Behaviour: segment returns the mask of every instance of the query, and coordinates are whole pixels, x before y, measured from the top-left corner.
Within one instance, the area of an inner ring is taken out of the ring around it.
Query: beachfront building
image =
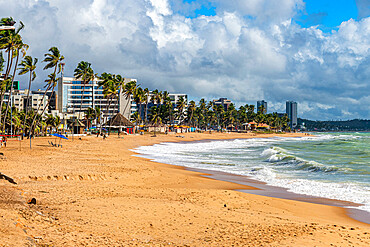
[[[24,90],[15,90],[12,92],[11,101],[10,99],[11,106],[16,108],[21,111],[26,109],[27,103],[27,94],[28,90]],[[43,97],[43,95],[39,94],[34,94],[30,93],[28,99],[28,110],[32,109],[36,110],[39,109],[38,113],[41,114],[45,106],[47,105],[48,101],[48,96]],[[9,92],[5,92],[4,97],[4,99],[3,103],[7,105],[10,94]],[[48,113],[47,109],[44,113],[44,114]]]
[[[129,99],[124,95],[122,91],[119,94],[118,98],[113,98],[110,103],[103,95],[103,89],[98,85],[100,80],[96,78],[92,81],[85,84],[73,77],[62,77],[59,81],[58,85],[57,102],[57,109],[63,113],[79,113],[81,108],[81,119],[84,115],[84,112],[89,108],[99,107],[103,115],[102,117],[110,119],[113,116],[119,112],[129,119],[132,113],[136,111],[136,105],[131,96]],[[125,78],[125,83],[132,81],[136,81],[136,79]],[[82,107],[80,106],[82,101]]]
[[[82,104],[80,118],[84,118],[84,113],[89,107],[93,108],[98,107],[100,108],[104,118],[110,119],[119,112],[126,118],[131,121],[134,113],[141,109],[140,114],[144,120],[145,110],[144,104],[139,108],[131,94],[128,98],[121,90],[117,98],[113,99],[110,104],[103,94],[103,89],[98,84],[101,79],[96,79],[85,84],[73,77],[63,77],[58,81],[57,104],[56,108],[63,114],[66,113],[75,115],[80,112],[81,102]],[[175,109],[177,103],[182,96],[185,100],[186,106],[188,97],[186,94],[176,94],[170,93],[169,96]],[[152,101],[151,99],[153,95],[152,90],[149,94],[148,106],[147,110],[158,103]],[[135,81],[137,79],[125,78],[125,84],[131,81]],[[109,111],[106,110],[109,105]]]
[[[293,129],[297,127],[297,103],[293,101],[286,101],[286,114],[287,114],[290,121],[289,120],[289,125],[291,129]]]
[[[232,103],[231,100],[226,99],[228,98],[220,98],[217,100],[213,100],[213,105],[217,106],[219,105],[223,106],[224,110],[227,111],[227,110]]]
[[[259,100],[261,101],[257,101],[257,112],[260,112],[261,108],[262,105],[264,109],[263,115],[264,114],[268,113],[267,112],[267,102],[263,100]]]
[[[57,105],[57,92],[55,91],[51,91],[51,90],[46,92],[46,96],[44,97],[49,97],[47,98],[51,100],[50,101],[48,107],[47,112],[50,112],[49,113],[53,111],[58,110]],[[45,92],[45,90],[44,90],[39,89],[35,91],[31,91],[31,94],[34,95],[40,95],[42,96]]]
[[[95,79],[85,84],[73,77],[61,77],[58,83],[57,104],[57,108],[60,112],[65,113],[79,113],[81,108],[81,119],[84,115],[84,112],[89,108],[99,107],[103,114],[103,118],[107,117],[108,119],[117,113],[122,112],[125,108],[126,98],[121,91],[118,98],[113,98],[110,103],[103,95],[103,90],[98,84],[100,79]],[[125,78],[125,83],[136,79]]]

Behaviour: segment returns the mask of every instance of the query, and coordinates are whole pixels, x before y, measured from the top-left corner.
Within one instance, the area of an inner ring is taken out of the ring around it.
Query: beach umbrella
[[[61,143],[61,139],[66,139],[67,140],[69,139],[65,136],[61,134],[55,133],[54,133],[50,135],[60,138],[59,141],[60,139],[59,144],[60,146]]]
[[[65,136],[57,133],[55,133],[50,135],[55,136],[63,139],[67,139],[67,140],[69,139]]]

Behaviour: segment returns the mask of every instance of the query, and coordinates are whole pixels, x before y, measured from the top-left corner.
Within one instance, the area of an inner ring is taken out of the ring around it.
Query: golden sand
[[[111,136],[105,140],[94,136],[62,141],[63,148],[50,147],[48,141],[56,142],[54,138],[38,138],[34,140],[32,149],[28,149],[28,141],[8,141],[8,147],[0,150],[7,158],[0,160],[0,172],[14,179],[19,184],[13,185],[5,180],[0,180],[0,246],[253,246],[370,246],[370,226],[348,217],[344,208],[267,197],[238,192],[233,189],[252,189],[246,186],[205,178],[198,173],[188,171],[180,167],[156,163],[143,158],[135,157],[130,149],[143,145],[150,145],[166,141],[190,141],[208,139],[253,138],[252,134],[206,134],[190,133],[182,134],[185,138],[178,138],[174,135],[142,136],[125,136],[121,138]],[[32,198],[36,198],[36,204],[26,204]],[[268,137],[272,135],[258,135],[258,137]]]

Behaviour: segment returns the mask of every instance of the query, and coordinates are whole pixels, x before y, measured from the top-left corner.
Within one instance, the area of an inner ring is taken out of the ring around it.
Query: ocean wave
[[[310,172],[323,172],[327,173],[334,172],[351,173],[349,172],[355,171],[353,169],[334,166],[325,165],[315,161],[309,161],[293,155],[288,153],[287,151],[281,148],[277,147],[271,147],[264,150],[261,154],[261,156],[267,158],[266,161],[275,165],[288,165],[295,170],[304,170]]]

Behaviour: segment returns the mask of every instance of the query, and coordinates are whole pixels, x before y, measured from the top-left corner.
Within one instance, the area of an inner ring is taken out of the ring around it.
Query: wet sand
[[[0,180],[0,246],[25,246],[30,245],[49,246],[233,246],[370,246],[370,225],[349,218],[344,208],[269,197],[242,192],[237,190],[251,190],[253,186],[217,180],[202,176],[202,173],[187,170],[181,167],[155,163],[143,158],[133,156],[132,148],[168,141],[191,141],[209,139],[227,139],[256,137],[246,134],[194,134],[181,134],[185,138],[179,138],[174,135],[142,136],[126,136],[122,139],[112,135],[105,140],[93,136],[71,141],[62,140],[63,148],[50,147],[48,141],[55,142],[55,138],[38,138],[34,141],[32,151],[28,147],[28,141],[9,141],[7,148],[0,149],[7,158],[0,161],[0,172],[14,179],[18,185],[11,184],[5,180]],[[32,198],[36,198],[36,204],[26,204]],[[259,135],[257,137],[267,137],[270,135]]]

